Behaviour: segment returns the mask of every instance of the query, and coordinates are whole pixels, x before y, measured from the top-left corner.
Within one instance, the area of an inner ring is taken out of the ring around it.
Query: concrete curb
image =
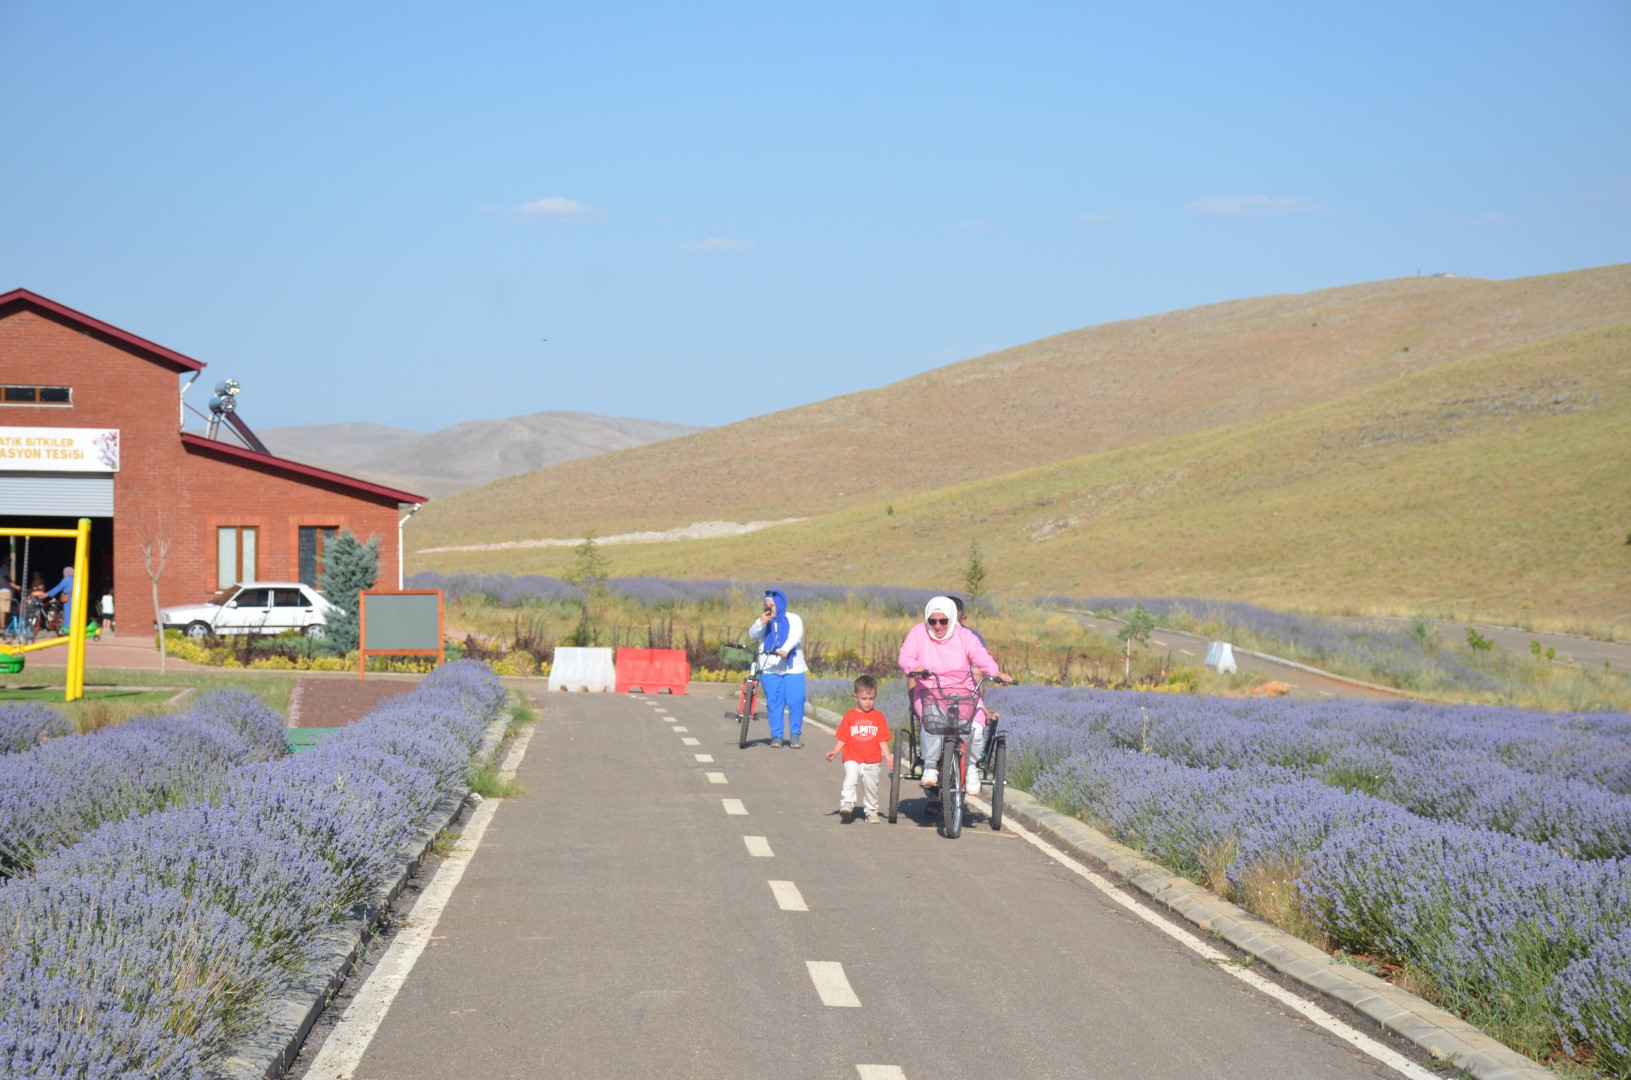
[[[1479,1080],[1557,1080],[1557,1074],[1511,1049],[1448,1012],[1371,974],[1337,961],[1322,950],[1257,917],[1206,889],[1170,872],[1077,819],[1047,807],[1026,792],[1010,787],[1005,794],[1004,813],[1078,858],[1100,866],[1183,919],[1264,962],[1307,991],[1335,999],[1440,1061],[1452,1063]],[[822,706],[809,706],[815,717],[836,727],[842,717]]]
[[[1450,1013],[1369,973],[1339,962],[1320,949],[1243,910],[1210,891],[1168,871],[1075,818],[1048,808],[1027,793],[1008,788],[1004,813],[1077,856],[1101,866],[1174,914],[1266,963],[1309,992],[1339,1001],[1442,1062],[1449,1062],[1480,1080],[1557,1080],[1554,1072],[1509,1048]]]
[[[273,1004],[267,1025],[241,1039],[208,1071],[215,1080],[273,1080],[284,1075],[298,1055],[310,1031],[334,995],[350,975],[385,914],[422,862],[434,840],[458,815],[468,795],[444,797],[416,836],[399,853],[398,871],[391,880],[383,882],[373,901],[353,912],[352,917],[326,928],[320,936],[320,955],[295,983],[285,988],[283,999]],[[507,717],[493,721],[486,730],[478,758],[489,761],[498,750],[508,724]]]

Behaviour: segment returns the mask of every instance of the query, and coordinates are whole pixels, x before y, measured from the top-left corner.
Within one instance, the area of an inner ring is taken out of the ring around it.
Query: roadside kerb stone
[[[1264,962],[1307,990],[1334,998],[1441,1061],[1450,1062],[1480,1080],[1556,1080],[1556,1074],[1433,1004],[1366,972],[1337,961],[1322,950],[1282,930],[1197,885],[1164,869],[1077,819],[1048,808],[1027,793],[1009,787],[1005,800],[1005,813],[1076,855],[1099,865],[1191,923]]]
[[[455,819],[469,796],[449,795],[438,804],[418,834],[400,851],[399,871],[381,886],[373,901],[357,910],[352,917],[326,929],[320,936],[320,954],[302,979],[286,990],[283,999],[273,1005],[267,1025],[239,1041],[210,1071],[215,1080],[273,1080],[284,1075],[299,1053],[305,1039],[335,993],[345,983],[386,912],[419,867],[437,836]],[[503,717],[488,726],[477,758],[490,762],[497,753],[509,721]]]

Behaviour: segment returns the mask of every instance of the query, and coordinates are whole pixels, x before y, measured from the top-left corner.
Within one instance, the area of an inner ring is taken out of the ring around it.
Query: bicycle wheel
[[[888,823],[897,823],[900,794],[901,774],[905,766],[901,753],[905,733],[901,730],[896,730],[892,742],[892,750],[894,761],[894,768],[891,772],[889,786],[889,799],[887,817]]]
[[[738,718],[739,722],[739,749],[745,749],[748,743],[750,725],[753,718],[754,709],[756,702],[756,684],[749,682],[744,684],[739,702]]]
[[[962,751],[961,740],[954,737],[948,737],[942,750],[940,781],[941,815],[941,832],[947,839],[957,839],[961,833],[964,804],[963,795],[963,780],[960,770]]]
[[[1006,735],[997,736],[992,756],[992,790],[990,798],[991,808],[991,826],[993,830],[1000,830],[1002,826],[1007,766]]]

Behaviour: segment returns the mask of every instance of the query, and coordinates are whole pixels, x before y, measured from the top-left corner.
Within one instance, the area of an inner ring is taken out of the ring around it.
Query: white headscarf
[[[947,596],[935,596],[929,600],[925,608],[924,617],[926,625],[930,616],[938,612],[946,616],[949,621],[943,631],[937,634],[937,628],[931,626],[927,627],[930,638],[937,642],[945,642],[957,628],[957,619],[955,603]]]

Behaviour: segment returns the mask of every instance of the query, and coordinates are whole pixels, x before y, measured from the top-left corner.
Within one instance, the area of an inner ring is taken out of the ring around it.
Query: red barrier
[[[622,693],[637,689],[646,693],[655,693],[666,690],[673,694],[684,695],[689,681],[689,667],[684,650],[619,648],[615,655],[615,692]]]

